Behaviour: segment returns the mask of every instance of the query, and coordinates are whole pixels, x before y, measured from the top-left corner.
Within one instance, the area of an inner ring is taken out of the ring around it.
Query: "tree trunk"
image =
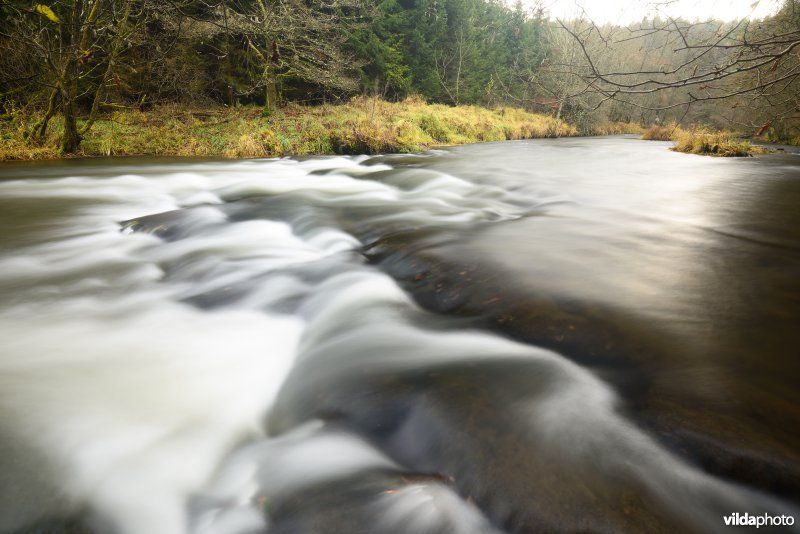
[[[56,111],[60,90],[60,86],[56,86],[52,91],[48,101],[48,108],[43,118],[36,122],[26,137],[37,141],[42,142],[45,138],[48,125],[50,120],[54,115]]]
[[[274,77],[270,75],[265,88],[265,100],[264,113],[269,114],[276,109],[277,110],[279,97],[277,83]]]
[[[69,154],[77,152],[80,144],[81,138],[78,132],[75,105],[75,89],[76,81],[74,81],[63,91],[62,102],[63,100],[62,110],[64,117],[64,130],[59,148],[60,152]]]
[[[117,33],[109,57],[107,65],[95,91],[91,109],[89,115],[79,133],[79,137],[86,135],[95,122],[97,114],[104,91],[114,69],[116,60],[120,52],[122,43],[125,35],[127,23],[131,12],[132,1],[130,0],[126,4],[125,11],[117,29]],[[93,22],[97,12],[99,1],[93,7],[89,22]],[[83,35],[81,48],[85,48],[85,41],[88,41],[88,32]]]
[[[59,152],[64,153],[77,153],[81,138],[78,132],[75,104],[78,88],[78,56],[82,53],[80,40],[83,8],[83,2],[79,0],[74,0],[69,29],[65,29],[64,39],[69,51],[62,79],[60,84],[61,88],[62,112],[64,116],[64,131],[59,146]]]

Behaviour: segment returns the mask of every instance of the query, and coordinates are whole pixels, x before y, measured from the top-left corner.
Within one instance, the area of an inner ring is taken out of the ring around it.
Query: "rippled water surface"
[[[666,144],[623,138],[586,138],[482,144],[411,156],[228,161],[101,160],[0,166],[0,533],[141,534],[601,532],[710,532],[727,530],[722,517],[737,513],[800,516],[800,155],[784,153],[745,159],[718,159],[671,153]]]

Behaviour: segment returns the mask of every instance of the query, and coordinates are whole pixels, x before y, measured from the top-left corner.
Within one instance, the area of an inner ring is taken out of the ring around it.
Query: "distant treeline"
[[[375,94],[394,100],[415,93],[437,103],[490,104],[526,96],[525,74],[540,64],[545,54],[542,36],[544,21],[541,10],[526,10],[520,5],[511,9],[501,0],[173,0],[46,0],[40,3],[16,1],[0,3],[0,75],[2,99],[23,106],[33,100],[45,106],[54,86],[77,82],[75,97],[80,108],[90,108],[98,95],[100,105],[144,105],[166,101],[233,105],[251,103],[272,107],[286,101],[324,102],[362,94]]]
[[[27,139],[43,141],[52,117],[63,116],[62,151],[74,151],[94,122],[108,112],[121,108],[145,110],[162,103],[183,103],[197,106],[249,104],[263,106],[265,116],[287,102],[322,105],[365,94],[395,101],[416,94],[431,102],[448,104],[511,105],[563,117],[588,131],[590,124],[609,119],[645,123],[671,120],[720,122],[727,118],[725,110],[736,109],[730,120],[756,128],[761,123],[791,131],[797,106],[795,75],[800,34],[794,0],[786,0],[780,15],[757,31],[724,23],[690,24],[684,21],[645,21],[627,28],[597,27],[587,21],[570,21],[567,26],[548,19],[544,10],[508,5],[504,0],[40,0],[8,0],[0,3],[0,103],[6,120],[24,118]],[[736,57],[741,71],[726,80],[746,85],[748,78],[780,77],[780,84],[745,94],[694,104],[698,97],[716,88],[715,72],[725,72],[726,57]],[[708,71],[708,83],[655,87],[655,92],[638,90],[652,73],[668,72],[672,63],[682,63],[690,83],[698,72]],[[787,53],[764,56],[763,42],[789,48]],[[744,53],[750,50],[754,57],[771,57],[775,61],[752,66]],[[639,78],[602,77],[605,72],[643,72]],[[751,98],[741,107],[735,97]],[[631,84],[613,85],[620,80],[632,80]],[[679,50],[682,40],[691,47]]]

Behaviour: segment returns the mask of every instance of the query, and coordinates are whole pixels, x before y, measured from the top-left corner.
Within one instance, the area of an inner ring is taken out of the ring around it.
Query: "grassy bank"
[[[686,153],[724,157],[745,157],[769,152],[766,148],[754,145],[749,141],[736,138],[734,134],[727,132],[694,132],[684,132],[677,137],[672,150]]]
[[[178,156],[215,156],[235,158],[295,155],[418,152],[433,146],[492,141],[578,135],[575,128],[552,117],[507,107],[489,109],[473,106],[452,107],[427,103],[415,97],[395,104],[374,99],[358,98],[347,104],[309,107],[290,105],[263,118],[259,107],[197,109],[175,106],[164,106],[149,112],[127,110],[110,113],[96,123],[82,142],[80,156],[147,155]],[[56,148],[61,124],[55,119],[45,142],[40,144],[25,142],[23,134],[36,117],[0,122],[0,161],[60,158]]]
[[[751,155],[769,153],[767,149],[754,145],[749,141],[741,139],[736,133],[727,131],[713,131],[703,128],[697,128],[690,130],[684,129],[675,124],[652,126],[643,133],[641,138],[647,140],[674,141],[672,150],[685,153],[723,157],[746,157]]]

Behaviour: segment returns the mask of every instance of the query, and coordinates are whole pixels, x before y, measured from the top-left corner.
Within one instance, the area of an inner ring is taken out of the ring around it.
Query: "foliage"
[[[370,92],[376,96],[398,99],[407,95],[412,83],[411,71],[403,46],[403,32],[407,23],[407,14],[395,0],[385,0],[377,3],[378,15],[373,25],[357,29],[351,37],[355,52],[364,62],[361,69],[361,83],[365,92]]]
[[[507,105],[535,111],[572,123],[581,134],[641,133],[638,124],[704,124],[735,129],[783,143],[800,137],[800,59],[800,8],[795,0],[783,0],[782,9],[764,21],[723,22],[650,19],[626,26],[597,26],[588,20],[550,21],[541,6],[529,8],[503,0],[124,0],[9,0],[0,3],[0,115],[24,130],[23,137],[31,152],[54,144],[63,152],[80,152],[81,142],[93,143],[90,132],[99,118],[124,109],[130,114],[176,104],[197,108],[262,105],[261,118],[272,121],[282,117],[280,108],[294,103],[320,105],[346,102],[357,94],[398,102],[414,94],[433,104],[486,106],[498,112]],[[463,120],[430,114],[424,120],[374,127],[369,121],[354,119],[332,139],[323,132],[315,144],[321,152],[351,146],[373,151],[404,144],[447,143],[476,138]],[[269,154],[294,144],[294,134],[278,139],[242,132],[242,153],[252,153],[252,146],[267,146]],[[508,138],[506,131],[490,128],[481,130],[484,139]],[[646,136],[665,137],[664,131],[652,131]]]

